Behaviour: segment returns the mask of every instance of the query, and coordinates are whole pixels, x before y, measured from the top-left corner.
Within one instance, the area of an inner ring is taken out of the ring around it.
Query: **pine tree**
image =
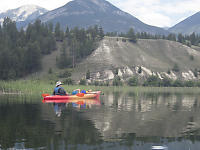
[[[60,22],[56,23],[55,30],[55,35],[56,41],[60,41],[61,39],[61,34],[60,23],[58,23]]]
[[[136,43],[137,42],[135,33],[133,29],[134,28],[130,28],[130,29],[127,34],[127,37],[130,38],[130,41]]]
[[[182,33],[178,34],[178,42],[183,43],[184,43],[184,38],[182,34],[180,34]]]

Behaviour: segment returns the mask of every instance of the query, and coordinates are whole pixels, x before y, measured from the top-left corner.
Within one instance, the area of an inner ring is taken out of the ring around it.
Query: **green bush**
[[[86,74],[86,79],[90,79],[90,70],[88,70]]]
[[[72,73],[71,75],[71,70],[67,70],[69,69],[66,70],[61,72],[58,76],[60,78],[67,78],[71,77]]]
[[[196,67],[195,70],[193,72],[195,77],[198,77],[198,71]]]
[[[160,86],[160,80],[157,76],[151,75],[153,76],[148,77],[146,81],[145,81],[143,85],[146,86]]]
[[[118,76],[116,76],[113,80],[113,86],[122,86],[123,84],[120,77]]]
[[[194,84],[198,87],[200,87],[200,81],[196,81],[196,84]]]
[[[48,73],[51,74],[53,73],[52,68],[49,68]]]
[[[100,84],[100,82],[99,81],[95,81],[94,84],[95,86],[99,86]]]
[[[85,79],[81,79],[79,84],[82,85],[86,85],[86,80]]]
[[[168,68],[167,74],[171,74],[170,68],[169,70]]]
[[[128,85],[131,86],[138,86],[138,79],[135,77],[133,77],[128,80]]]
[[[194,56],[192,55],[190,55],[190,60],[193,61],[194,60]]]
[[[71,78],[67,78],[62,82],[65,84],[69,85],[73,85],[73,80]]]
[[[138,73],[141,74],[142,72],[142,70],[141,65],[138,70]]]
[[[182,81],[180,80],[175,80],[172,85],[174,87],[183,87],[184,85]]]
[[[195,86],[195,82],[193,81],[185,81],[184,86],[189,87],[194,87]]]
[[[173,71],[178,72],[180,71],[179,67],[176,63],[172,69]]]
[[[172,80],[168,78],[165,78],[161,80],[160,86],[167,87],[168,87],[172,86]]]

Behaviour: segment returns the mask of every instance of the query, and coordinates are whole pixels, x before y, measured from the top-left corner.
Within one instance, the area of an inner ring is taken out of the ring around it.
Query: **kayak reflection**
[[[100,99],[75,99],[71,100],[54,100],[56,101],[51,100],[51,102],[47,101],[46,102],[44,101],[43,103],[52,103],[54,107],[54,110],[57,117],[60,117],[62,113],[62,111],[66,109],[68,107],[72,107],[78,109],[89,109],[93,107],[94,106],[100,106],[101,104]]]
[[[62,112],[63,109],[64,111],[66,104],[64,103],[53,103],[55,113],[57,117],[60,117]]]

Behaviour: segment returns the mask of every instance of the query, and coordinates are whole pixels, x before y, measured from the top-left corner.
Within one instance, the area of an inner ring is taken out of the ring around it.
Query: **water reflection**
[[[72,107],[78,109],[90,109],[94,106],[100,106],[101,104],[100,99],[75,99],[73,100],[52,100],[47,102],[43,101],[43,103],[48,103],[46,104],[52,103],[54,108],[55,113],[57,117],[60,117],[63,111],[68,108]]]
[[[200,121],[199,112],[200,101],[199,100],[199,95],[185,95],[159,94],[149,93],[137,96],[135,95],[123,94],[111,98],[112,93],[108,93],[104,98],[104,104],[111,109],[106,109],[104,117],[98,116],[99,118],[95,120],[96,127],[102,132],[104,138],[107,139],[116,137],[116,135],[120,136],[124,133],[136,133],[140,137],[148,136],[169,137],[179,137],[183,136],[182,133],[189,133],[190,131],[198,135]],[[191,123],[190,118],[193,117],[193,122]],[[188,132],[183,132],[186,128]]]
[[[2,98],[0,96],[0,149],[14,148],[15,149],[59,149],[57,150],[70,149],[84,150],[91,149],[104,149],[115,150],[127,149],[149,150],[156,147],[154,146],[166,147],[170,150],[197,150],[200,146],[200,95],[196,94],[182,94],[160,93],[140,93],[140,94],[132,92],[128,93],[118,93],[107,93],[98,100],[78,100],[47,103],[44,104],[40,102],[36,103],[29,100],[17,103],[7,99],[6,97]]]
[[[63,109],[64,111],[66,104],[67,103],[53,103],[55,113],[57,117],[60,117],[62,112]]]

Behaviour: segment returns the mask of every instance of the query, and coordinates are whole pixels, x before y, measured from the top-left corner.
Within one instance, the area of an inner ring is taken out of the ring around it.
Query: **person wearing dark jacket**
[[[61,85],[63,84],[61,83],[63,82],[59,81],[56,83],[56,87],[54,88],[53,95],[66,95],[66,91],[64,89]]]

